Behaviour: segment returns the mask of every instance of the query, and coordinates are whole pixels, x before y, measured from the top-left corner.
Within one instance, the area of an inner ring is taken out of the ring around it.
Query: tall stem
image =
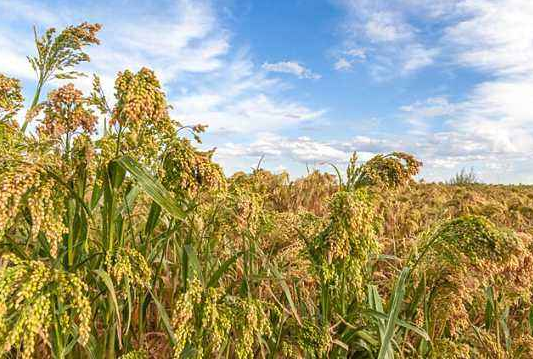
[[[39,79],[32,103],[30,107],[29,111],[31,111],[36,107],[39,102],[40,96],[41,91],[44,84],[44,80],[42,76],[42,74],[39,78]],[[23,124],[21,130],[23,134],[25,132],[30,121],[30,117],[26,117]]]

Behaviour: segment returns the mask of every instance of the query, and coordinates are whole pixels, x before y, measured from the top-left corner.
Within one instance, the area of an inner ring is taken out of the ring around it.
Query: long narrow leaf
[[[164,326],[171,341],[174,347],[177,343],[172,326],[171,327],[170,319],[166,310],[162,303],[160,302],[154,294],[151,289],[148,289],[149,292],[155,304],[159,314],[163,322]]]
[[[300,325],[302,325],[302,321],[299,315],[293,300],[292,297],[290,290],[284,278],[283,277],[274,265],[271,265],[271,270],[275,277],[278,279],[284,293],[288,302],[292,312],[295,318]]]
[[[384,337],[381,343],[378,359],[384,359],[387,357],[392,357],[392,341],[394,333],[395,328],[398,323],[398,316],[401,306],[403,302],[403,298],[405,293],[405,282],[407,277],[409,273],[409,268],[404,268],[401,273],[399,278],[394,288],[393,296],[391,306],[390,306],[388,319]]]
[[[196,252],[195,248],[190,245],[185,245],[184,250],[184,251],[187,256],[187,261],[191,270],[189,271],[189,275],[191,275],[196,276],[203,284],[204,282],[203,281],[202,268],[197,255],[197,250]],[[191,279],[193,278],[188,278]]]
[[[225,274],[227,270],[231,267],[244,252],[240,252],[235,255],[220,265],[220,266],[211,277],[208,282],[207,287],[212,287],[216,285],[221,277]]]
[[[177,205],[178,201],[174,198],[172,194],[165,189],[163,185],[159,182],[149,173],[138,164],[138,163],[128,156],[124,156],[116,160],[117,163],[130,173],[137,182],[140,188],[158,204],[176,219],[180,220],[185,217],[185,211]]]
[[[94,271],[102,280],[106,286],[111,297],[117,320],[117,334],[119,339],[119,343],[121,343],[121,322],[120,309],[119,309],[117,297],[112,280],[108,273],[102,270],[98,269]]]
[[[383,313],[385,318],[377,318],[377,323],[380,340],[383,341],[385,333],[385,330],[386,316],[383,309],[382,299],[380,295],[376,286],[374,285],[369,285],[368,290],[369,295],[368,296],[369,305],[372,310],[379,313]]]
[[[396,322],[398,325],[414,332],[426,340],[430,340],[429,336],[425,330],[401,319],[397,319]],[[384,313],[378,312],[374,310],[365,310],[364,313],[369,315],[377,319],[382,320],[386,320],[388,319],[388,315]]]

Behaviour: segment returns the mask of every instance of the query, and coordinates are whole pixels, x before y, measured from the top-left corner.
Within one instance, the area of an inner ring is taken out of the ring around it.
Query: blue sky
[[[399,150],[413,153],[425,163],[421,177],[430,180],[446,180],[463,168],[472,169],[486,182],[533,183],[533,20],[533,0],[260,0],[85,1],[63,1],[0,0],[0,71],[22,79],[30,96],[35,77],[24,56],[32,51],[32,25],[41,30],[87,21],[101,23],[104,27],[101,33],[102,45],[90,49],[93,62],[83,67],[86,73],[100,73],[107,93],[112,97],[114,77],[118,71],[146,66],[154,69],[162,81],[174,108],[171,114],[183,122],[209,124],[203,147],[217,147],[216,157],[228,173],[251,169],[264,155],[263,166],[274,171],[288,170],[293,176],[302,175],[310,168],[328,169],[327,163],[344,166],[352,151],[357,151],[363,160],[375,154]],[[90,81],[81,78],[75,84],[86,91],[90,88]]]

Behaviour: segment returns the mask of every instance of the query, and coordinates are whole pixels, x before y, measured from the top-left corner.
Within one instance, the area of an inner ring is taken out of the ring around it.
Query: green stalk
[[[108,333],[106,343],[106,358],[109,359],[116,359],[115,347],[116,333],[116,322],[115,322],[108,327]],[[108,302],[112,301],[111,300],[108,296]],[[110,316],[108,312],[108,319],[110,319]],[[110,305],[112,305],[111,302]]]
[[[35,94],[31,105],[29,111],[33,110],[37,105],[39,102],[40,96],[44,83],[44,79],[40,75],[38,82]],[[24,122],[21,129],[21,130],[23,134],[26,130],[29,123],[29,118],[25,118]]]
[[[73,199],[68,200],[68,212],[69,230],[67,242],[67,247],[68,267],[71,268],[74,264],[74,235],[75,237],[74,228],[75,216],[76,210],[75,212],[76,205]]]
[[[53,351],[55,351],[55,358],[60,359],[61,359],[65,356],[63,354],[64,350],[64,346],[62,334],[58,316],[54,316],[54,342]],[[57,306],[57,302],[55,300],[54,306],[58,307]],[[57,308],[54,309],[58,312]]]

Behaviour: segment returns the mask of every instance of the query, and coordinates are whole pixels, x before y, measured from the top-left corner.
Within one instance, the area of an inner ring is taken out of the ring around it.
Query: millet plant
[[[532,357],[533,348],[530,301],[533,265],[531,233],[516,233],[493,223],[479,213],[432,212],[425,217],[417,211],[416,200],[405,196],[418,188],[413,179],[422,163],[402,151],[377,156],[362,164],[353,156],[344,175],[315,172],[291,182],[286,174],[275,175],[261,168],[227,177],[213,159],[213,151],[201,151],[194,146],[206,126],[184,125],[171,117],[166,96],[154,72],[146,68],[118,72],[113,99],[107,99],[98,77],[94,75],[92,92],[85,94],[67,81],[83,75],[74,66],[89,60],[85,47],[98,44],[100,25],[85,23],[62,30],[48,29],[42,37],[35,32],[36,54],[28,58],[37,76],[36,92],[25,112],[20,82],[0,73],[0,356],[7,358],[288,358],[429,358]],[[520,203],[520,226],[527,226],[528,203]]]

